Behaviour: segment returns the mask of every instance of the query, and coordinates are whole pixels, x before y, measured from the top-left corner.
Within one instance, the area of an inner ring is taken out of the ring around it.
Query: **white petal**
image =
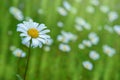
[[[45,40],[41,38],[37,38],[38,40],[44,44],[47,42]]]
[[[39,33],[41,34],[45,34],[51,31],[49,30],[44,30]]]
[[[42,44],[43,43],[39,42],[39,46],[41,49],[42,45]]]
[[[22,43],[25,44],[30,41],[31,37],[26,37],[22,39]]]
[[[25,33],[21,33],[20,36],[22,37],[26,36],[25,37],[29,36]]]
[[[48,35],[39,35],[40,38],[45,38],[46,39],[51,37]]]
[[[32,45],[30,46],[35,47],[37,47],[39,45],[39,41],[36,39],[32,39]]]
[[[46,24],[40,24],[37,29],[40,31],[46,28],[48,28],[44,25]]]

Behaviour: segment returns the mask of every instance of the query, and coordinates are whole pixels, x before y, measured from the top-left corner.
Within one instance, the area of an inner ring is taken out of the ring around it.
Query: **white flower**
[[[114,11],[112,11],[108,13],[108,18],[110,22],[112,22],[116,20],[117,18],[118,20],[118,13]]]
[[[107,6],[102,5],[101,7],[100,5],[100,8],[101,12],[106,13],[110,12],[109,11],[109,7]]]
[[[27,54],[20,49],[18,48],[14,50],[13,53],[16,57],[25,57],[26,55]]]
[[[71,6],[69,2],[67,1],[63,1],[63,6],[64,6],[66,10],[70,11],[71,10]]]
[[[64,26],[63,22],[59,21],[57,24],[57,26],[61,28],[62,27]]]
[[[80,49],[85,49],[85,46],[83,44],[79,44],[78,47]]]
[[[97,45],[99,41],[99,38],[96,33],[92,32],[88,35],[88,37],[93,45]]]
[[[13,51],[17,48],[13,45],[11,45],[10,48],[11,51]]]
[[[60,50],[64,52],[69,52],[71,49],[69,45],[65,44],[60,44],[59,47]]]
[[[98,6],[99,4],[99,0],[90,0],[90,3],[95,6]]]
[[[90,13],[94,13],[95,11],[94,7],[92,6],[87,6],[86,9],[87,12]]]
[[[9,9],[11,14],[18,20],[20,21],[24,19],[24,17],[22,13],[18,8],[14,7],[10,7],[10,9]]]
[[[89,56],[90,58],[94,60],[98,60],[100,56],[96,51],[90,51]]]
[[[50,36],[45,33],[47,33],[51,31],[47,29],[44,29],[47,27],[43,24],[39,24],[35,22],[34,22],[31,20],[28,21],[24,21],[24,22],[17,25],[18,26],[17,29],[18,32],[21,32],[20,36],[22,37],[22,43],[27,46],[30,47],[29,44],[30,46],[30,40],[31,42],[31,47],[35,47],[39,46],[41,49],[42,45],[42,42],[44,45],[49,38],[50,40]]]
[[[49,39],[45,41],[47,42],[45,44],[49,46],[52,45],[53,41],[53,39]]]
[[[83,27],[80,25],[75,25],[76,30],[79,31],[83,31]]]
[[[82,64],[84,65],[82,66],[88,70],[92,70],[93,68],[93,64],[89,61],[84,61]]]
[[[43,9],[39,9],[38,12],[38,14],[44,14],[44,13]]]
[[[44,46],[44,50],[47,52],[51,51],[50,50],[50,47],[48,46]]]
[[[85,46],[89,47],[93,46],[92,45],[91,41],[87,40],[83,40],[83,42],[82,42]]]
[[[105,24],[104,29],[111,33],[113,33],[113,28],[111,26],[107,25],[106,26]]]
[[[104,45],[103,48],[103,52],[109,56],[110,57],[111,57],[116,53],[115,49],[114,49],[107,45]]]
[[[76,14],[77,12],[77,8],[73,7],[71,9],[71,13]]]
[[[71,41],[75,41],[77,38],[78,37],[70,32],[68,32],[62,31],[61,34],[63,35],[58,35],[57,40],[64,43],[67,43]]]
[[[120,35],[120,25],[115,25],[114,28],[115,32],[119,35]]]
[[[58,7],[57,10],[60,15],[65,16],[67,15],[67,11],[62,7]]]

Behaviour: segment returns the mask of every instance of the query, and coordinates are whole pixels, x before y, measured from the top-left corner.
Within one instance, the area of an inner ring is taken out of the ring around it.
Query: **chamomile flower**
[[[93,45],[97,45],[99,41],[99,38],[96,33],[92,32],[88,35],[88,37]]]
[[[44,46],[44,51],[49,52],[50,50],[50,46]]]
[[[14,7],[10,7],[10,9],[9,9],[11,14],[18,20],[20,21],[24,19],[24,17],[21,11],[22,10],[17,9],[19,8]]]
[[[119,17],[117,12],[113,11],[112,11],[108,13],[108,18],[110,22],[112,22],[116,20],[117,18],[118,20],[118,16]]]
[[[27,54],[20,49],[18,48],[13,51],[13,55],[15,55],[17,57],[25,57],[26,55]]]
[[[57,26],[61,28],[64,26],[64,23],[60,21],[58,23],[57,21]]]
[[[95,11],[94,7],[92,6],[87,6],[86,9],[87,12],[90,13],[94,13]]]
[[[46,24],[39,24],[35,22],[34,22],[31,20],[28,21],[24,21],[24,22],[17,25],[18,26],[17,29],[18,32],[21,32],[20,36],[22,37],[22,43],[27,46],[30,47],[29,44],[30,46],[30,40],[31,42],[31,47],[35,47],[39,46],[41,48],[43,43],[44,45],[48,39],[49,41],[50,37],[50,36],[45,33],[47,33],[51,31],[47,29],[44,28],[48,28],[44,25]]]
[[[119,35],[120,35],[120,25],[115,25],[114,27],[114,31]]]
[[[71,10],[71,6],[69,2],[67,1],[63,1],[63,6],[64,6],[66,10],[70,11]]]
[[[83,40],[82,44],[83,43],[86,47],[91,47],[92,45],[91,41],[89,40]]]
[[[85,49],[85,46],[83,44],[79,44],[78,47],[80,49]]]
[[[106,13],[110,12],[109,11],[109,7],[107,6],[102,5],[101,7],[100,5],[100,8],[101,12]]]
[[[111,57],[116,53],[115,49],[114,49],[107,45],[104,45],[103,48],[103,52],[109,56],[110,57]]]
[[[89,61],[84,61],[82,64],[85,69],[86,67],[86,69],[91,71],[93,68],[93,64]]]
[[[65,44],[60,44],[59,47],[60,50],[64,52],[69,52],[71,49],[69,45]]]
[[[63,16],[67,16],[68,13],[67,12],[63,7],[58,7],[57,10],[58,13]]]
[[[99,0],[90,0],[90,3],[95,6],[98,6],[99,4]]]
[[[98,60],[100,57],[100,55],[95,51],[90,51],[89,56],[90,58],[94,60]]]

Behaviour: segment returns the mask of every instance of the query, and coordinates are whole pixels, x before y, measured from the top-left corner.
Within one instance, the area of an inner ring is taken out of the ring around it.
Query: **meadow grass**
[[[87,5],[89,5],[89,1],[85,0],[81,3],[76,2],[73,0],[68,0],[71,4],[73,6],[78,10],[77,14],[73,14],[70,11],[66,17],[59,15],[57,11],[56,12],[57,7],[62,6],[62,4],[63,0],[1,0],[0,3],[1,3],[0,8],[0,80],[15,80],[16,78],[17,67],[19,68],[19,72],[20,76],[23,76],[25,67],[25,58],[21,58],[21,59],[18,66],[17,60],[18,62],[18,58],[15,57],[9,49],[11,45],[13,45],[24,50],[27,54],[28,49],[27,47],[21,44],[21,37],[20,39],[19,34],[16,30],[17,26],[17,24],[21,22],[17,20],[10,14],[9,9],[12,5],[13,6],[20,8],[23,13],[25,17],[30,17],[35,21],[41,23],[45,23],[47,26],[51,31],[50,33],[51,37],[54,41],[49,52],[44,51],[43,48],[32,48],[31,53],[30,62],[27,76],[27,80],[120,80],[120,62],[119,64],[120,58],[120,36],[118,36],[115,32],[113,33],[109,33],[108,31],[104,30],[98,31],[98,27],[101,26],[103,27],[105,24],[109,24],[111,26],[118,24],[118,26],[120,21],[119,18],[114,22],[110,22],[105,18],[107,15],[100,12],[99,10],[99,6],[95,7],[96,8],[95,13],[91,14],[87,13],[85,10]],[[71,47],[71,51],[69,53],[63,52],[58,49],[58,45],[60,44],[56,39],[58,34],[60,34],[61,30],[71,32],[77,35],[78,37],[77,41],[68,43]],[[83,41],[82,40],[86,39],[88,35],[91,32],[96,32],[99,36],[100,37],[100,41],[98,45],[90,48],[85,48],[87,49],[83,50],[78,49],[78,44]],[[75,19],[78,15],[84,18],[91,24],[92,28],[92,29],[88,31],[86,30],[79,32],[74,28],[75,23]],[[119,15],[120,11],[120,1],[118,0],[99,0],[101,4],[106,5],[110,7],[110,10],[113,10],[118,12]],[[113,57],[109,57],[103,53],[102,49],[102,45],[105,45],[103,44],[108,44],[114,48],[116,49],[116,53]],[[100,56],[100,59],[96,61],[91,60],[88,55],[89,51],[93,50],[93,49],[99,52]],[[91,71],[87,70],[83,67],[82,62],[85,60],[90,60],[93,64],[93,70]],[[57,22],[60,21],[64,22],[64,27],[62,28],[57,27]],[[42,9],[44,10],[44,14],[38,14],[38,9]],[[8,31],[12,31],[13,35],[8,35]]]

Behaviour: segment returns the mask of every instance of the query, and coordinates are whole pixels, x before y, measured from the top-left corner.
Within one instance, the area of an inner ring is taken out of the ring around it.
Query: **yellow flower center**
[[[21,57],[21,53],[19,51],[16,55],[17,57]]]
[[[30,28],[27,32],[29,36],[31,36],[32,38],[36,38],[40,35],[39,34],[38,30],[34,28]]]

